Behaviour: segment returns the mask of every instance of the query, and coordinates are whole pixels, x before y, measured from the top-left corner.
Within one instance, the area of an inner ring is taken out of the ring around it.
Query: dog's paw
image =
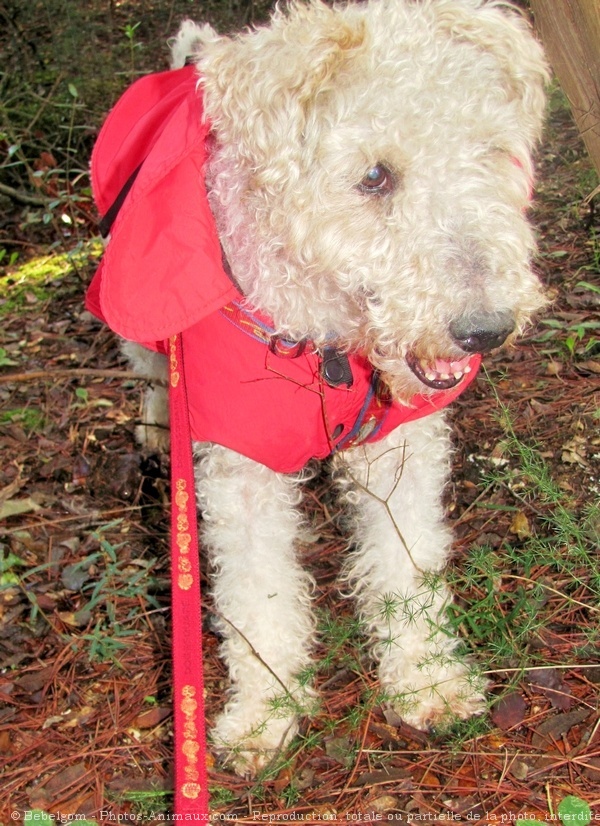
[[[405,672],[402,678],[391,683],[387,680],[383,685],[389,699],[389,704],[404,721],[415,728],[426,731],[435,728],[444,728],[459,719],[464,719],[483,714],[486,709],[486,681],[476,669],[468,663],[460,661],[451,661],[437,668],[427,667],[415,668],[409,675]]]
[[[151,453],[168,454],[170,447],[170,432],[168,426],[145,424],[136,425],[135,432],[136,443],[145,448]]]
[[[164,386],[156,385],[147,388],[144,399],[142,415],[142,423],[136,427],[135,434],[137,442],[151,452],[160,453],[168,453],[170,446],[169,415],[169,408],[168,391]]]
[[[239,709],[234,707],[225,711],[218,719],[211,733],[211,740],[214,751],[225,765],[231,767],[239,776],[252,778],[273,763],[297,733],[298,725],[296,716],[273,716],[272,710],[263,708],[263,721],[251,724],[240,715]]]

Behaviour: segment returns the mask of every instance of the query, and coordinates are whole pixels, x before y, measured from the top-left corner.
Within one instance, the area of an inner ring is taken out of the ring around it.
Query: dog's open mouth
[[[431,361],[427,361],[418,358],[410,351],[406,356],[406,361],[410,369],[419,380],[430,388],[441,390],[455,387],[471,370],[470,363],[472,356],[468,355],[458,360],[437,357]]]

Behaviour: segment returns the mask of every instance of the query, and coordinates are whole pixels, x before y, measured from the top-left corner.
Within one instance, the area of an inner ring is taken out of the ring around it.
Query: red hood
[[[198,90],[198,76],[193,66],[178,70],[149,75],[137,81],[121,97],[104,124],[92,154],[92,183],[95,200],[102,215],[106,215],[121,193],[132,175],[143,163],[111,228],[110,242],[87,297],[88,308],[108,323],[110,327],[125,338],[141,342],[160,341],[187,328],[233,299],[238,293],[221,266],[221,251],[215,224],[207,202],[203,169],[206,158],[206,139],[211,126],[203,119],[201,94]]]

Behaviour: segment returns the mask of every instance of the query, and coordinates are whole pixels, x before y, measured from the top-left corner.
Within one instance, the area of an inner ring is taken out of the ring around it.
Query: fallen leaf
[[[84,706],[79,709],[68,714],[63,721],[64,725],[62,727],[63,729],[74,728],[87,724],[96,713],[95,709],[90,706]]]
[[[547,669],[534,669],[529,674],[529,680],[530,684],[541,688],[543,693],[547,696],[553,707],[563,711],[568,711],[572,706],[574,701],[569,687],[564,681],[560,672],[557,669],[549,668]]]
[[[548,745],[552,746],[562,738],[572,727],[586,719],[590,713],[589,709],[580,709],[582,708],[566,713],[561,713],[550,716],[535,729],[532,738],[532,748],[541,750],[548,747]]]
[[[277,795],[281,795],[286,788],[291,784],[293,777],[292,767],[286,765],[279,773],[273,782],[273,789]]]
[[[28,694],[34,694],[44,688],[52,678],[54,671],[52,665],[38,670],[26,673],[16,681],[16,685]]]
[[[525,539],[531,536],[531,530],[529,522],[526,515],[522,512],[518,512],[513,519],[509,530],[520,539]]]
[[[141,729],[148,729],[153,728],[160,724],[171,712],[171,707],[165,707],[155,706],[146,710],[137,716],[134,721],[135,726]]]
[[[437,775],[429,770],[426,770],[420,777],[418,781],[418,786],[437,787],[441,786],[440,781]]]
[[[588,463],[586,459],[587,447],[585,439],[580,436],[576,436],[563,445],[562,450],[561,459],[564,463],[571,464],[579,464],[584,467],[588,467]]]
[[[376,814],[388,812],[388,811],[397,807],[398,803],[398,799],[391,795],[382,795],[369,802],[369,809]]]
[[[62,796],[66,790],[73,786],[81,780],[88,774],[88,770],[82,761],[74,765],[69,766],[55,774],[44,784],[43,789],[51,798]]]
[[[326,738],[325,749],[327,756],[334,760],[344,767],[348,766],[352,758],[353,741],[346,736]]]
[[[65,566],[61,572],[61,579],[62,583],[67,590],[75,592],[80,591],[82,587],[90,578],[89,565],[78,562]]]
[[[600,361],[589,360],[591,361],[579,362],[576,365],[577,371],[583,373],[600,374]]]
[[[7,500],[0,505],[0,520],[3,520],[13,516],[19,515],[30,512],[40,510],[40,505],[35,502],[31,497],[25,497],[27,498],[19,499]]]
[[[0,732],[0,754],[9,755],[13,753],[14,749],[9,730],[5,730]]]
[[[505,731],[522,724],[524,722],[527,705],[521,694],[515,692],[500,698],[493,708],[491,715],[492,720],[497,727]]]
[[[372,786],[377,784],[390,783],[394,783],[395,790],[410,790],[415,786],[407,769],[390,767],[388,768],[364,773],[358,776],[356,783],[359,786]]]
[[[529,773],[530,769],[529,765],[523,761],[515,759],[511,764],[509,770],[510,774],[518,780],[522,781],[526,779]]]
[[[92,618],[92,613],[88,609],[75,612],[57,612],[58,616],[64,624],[74,628],[84,628],[88,625]]]

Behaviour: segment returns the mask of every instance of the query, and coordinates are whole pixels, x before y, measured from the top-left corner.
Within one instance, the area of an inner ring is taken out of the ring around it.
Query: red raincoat
[[[206,160],[209,125],[204,121],[194,66],[144,77],[127,90],[105,121],[92,156],[92,184],[99,211],[111,221],[110,242],[87,294],[86,306],[121,336],[165,353],[167,338],[181,332],[192,439],[220,443],[279,472],[297,472],[312,458],[323,458],[340,449],[383,438],[397,426],[444,408],[464,390],[477,373],[480,356],[471,357],[471,372],[453,389],[415,396],[407,406],[391,400],[366,358],[356,352],[346,356],[331,349],[319,354],[309,343],[288,343],[275,336],[270,319],[244,304],[243,298],[223,269],[220,244],[206,197],[203,169]]]

